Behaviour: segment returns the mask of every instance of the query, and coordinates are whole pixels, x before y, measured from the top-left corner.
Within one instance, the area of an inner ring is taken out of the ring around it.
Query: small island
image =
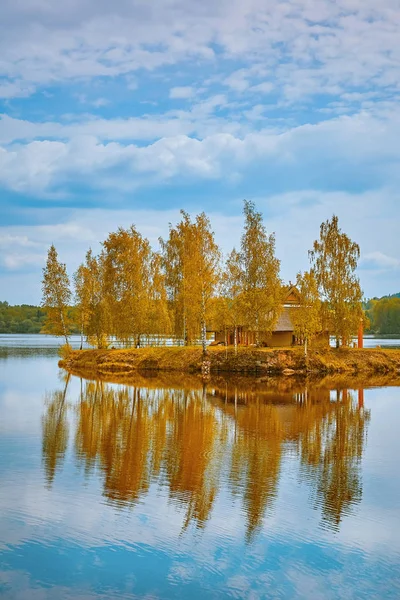
[[[138,371],[170,371],[201,374],[207,378],[212,373],[239,373],[261,375],[323,376],[334,373],[398,373],[400,369],[400,350],[363,349],[363,330],[371,324],[357,272],[361,249],[341,229],[336,215],[321,224],[319,236],[309,252],[310,270],[298,273],[294,284],[283,282],[280,276],[280,261],[275,255],[275,235],[267,233],[262,216],[252,201],[243,201],[244,226],[239,250],[233,249],[224,261],[207,216],[203,212],[193,220],[184,210],[176,227],[170,226],[168,239],[160,241],[160,250],[154,251],[149,242],[133,226],[110,233],[99,256],[88,250],[85,260],[74,274],[72,291],[65,264],[60,263],[54,244],[50,247],[43,275],[43,307],[46,311],[46,331],[65,338],[61,353],[60,366],[70,371],[91,373],[95,377],[110,374],[128,375]],[[81,336],[81,351],[73,350],[69,344],[69,333],[78,326]],[[94,349],[82,350],[85,339]],[[336,339],[336,348],[329,347],[331,338]]]
[[[329,374],[381,374],[400,375],[400,350],[344,348],[311,351],[306,358],[303,348],[239,348],[235,351],[232,347],[226,348],[218,346],[209,348],[205,357],[200,347],[155,348],[84,350],[71,351],[69,355],[59,362],[59,366],[73,373],[86,377],[123,377],[146,371],[171,371],[185,373],[204,373],[204,363],[207,362],[209,374],[230,373],[263,376],[290,375],[323,377]]]

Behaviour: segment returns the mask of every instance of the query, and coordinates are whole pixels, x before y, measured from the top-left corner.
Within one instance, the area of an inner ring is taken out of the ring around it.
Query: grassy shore
[[[268,375],[308,375],[324,376],[330,374],[400,374],[400,350],[370,349],[352,349],[348,348],[319,350],[310,353],[306,362],[302,347],[277,349],[240,347],[236,354],[233,348],[214,347],[209,349],[207,356],[211,373],[251,374],[259,376]],[[73,372],[90,374],[95,377],[105,377],[113,375],[126,376],[143,371],[164,372],[201,373],[203,361],[201,348],[195,347],[149,348],[114,350],[75,350],[59,362],[59,366]]]

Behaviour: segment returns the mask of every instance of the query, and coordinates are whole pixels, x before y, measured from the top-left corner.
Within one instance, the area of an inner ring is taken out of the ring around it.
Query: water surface
[[[0,596],[9,599],[236,598],[400,598],[400,487],[398,458],[400,454],[400,406],[399,387],[348,389],[342,385],[337,389],[314,385],[305,387],[283,380],[276,385],[268,381],[214,379],[205,387],[197,377],[138,377],[130,386],[69,377],[58,369],[56,348],[22,348],[15,344],[0,353]]]

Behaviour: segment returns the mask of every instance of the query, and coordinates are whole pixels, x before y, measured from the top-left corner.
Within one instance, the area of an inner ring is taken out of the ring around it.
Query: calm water
[[[306,390],[284,381],[277,386],[252,380],[213,380],[205,389],[195,377],[136,378],[136,385],[127,386],[69,378],[58,370],[56,349],[14,346],[0,351],[0,597],[12,599],[61,599],[202,598],[400,599],[400,389],[395,387],[340,391],[311,386]]]

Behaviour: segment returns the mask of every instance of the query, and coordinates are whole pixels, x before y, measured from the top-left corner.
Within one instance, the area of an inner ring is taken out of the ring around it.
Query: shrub
[[[65,344],[59,347],[58,354],[59,355],[61,359],[65,359],[69,357],[69,356],[72,352],[72,348],[70,344]]]

